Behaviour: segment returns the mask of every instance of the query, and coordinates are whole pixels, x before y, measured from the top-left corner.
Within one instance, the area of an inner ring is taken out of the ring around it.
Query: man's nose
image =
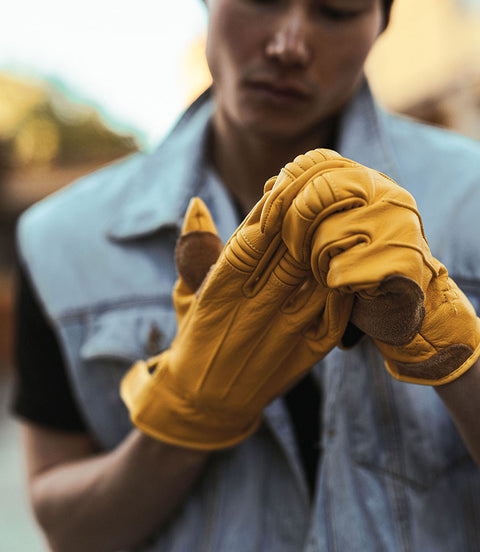
[[[265,51],[267,56],[280,62],[289,65],[306,65],[310,59],[311,53],[308,41],[308,15],[302,10],[289,10],[280,16],[277,25],[275,26],[273,35],[268,42]]]

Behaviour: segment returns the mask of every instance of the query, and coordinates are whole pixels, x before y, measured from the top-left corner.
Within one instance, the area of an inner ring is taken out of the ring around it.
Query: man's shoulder
[[[20,232],[48,233],[53,231],[57,236],[60,232],[76,227],[76,224],[92,224],[97,216],[105,220],[109,214],[115,212],[116,206],[122,199],[133,184],[132,178],[143,162],[144,154],[136,154],[82,177],[35,204],[25,211],[20,218],[19,227]]]
[[[76,280],[87,273],[94,277],[95,270],[105,270],[109,250],[108,229],[111,221],[120,205],[125,202],[125,196],[135,184],[134,175],[142,164],[143,154],[136,154],[126,159],[121,160],[81,178],[29,208],[20,218],[17,227],[17,250],[20,258],[41,296],[49,298],[57,296],[60,287],[69,290],[71,285],[79,289],[80,283]]]
[[[120,247],[118,242],[110,236],[111,222],[117,220],[136,196],[137,187],[144,163],[144,154],[133,156],[84,177],[35,205],[22,215],[17,227],[17,247],[20,258],[46,311],[53,318],[102,302],[117,301],[119,297],[129,297],[137,293],[150,293],[145,282],[150,283],[154,280],[145,276],[142,281],[146,289],[139,289],[136,279],[131,277],[132,247]],[[148,254],[137,243],[135,259],[136,265],[144,276],[149,266]]]
[[[480,218],[478,212],[480,201],[480,142],[446,129],[431,126],[399,116],[390,115],[390,137],[402,180],[401,184],[413,194],[417,203],[431,250],[447,267],[456,280],[478,298],[480,297],[480,260],[477,237],[480,230]],[[480,310],[480,303],[476,302],[476,308]]]
[[[395,153],[400,164],[404,167],[412,167],[416,172],[423,168],[431,174],[448,176],[462,168],[464,178],[472,177],[478,179],[480,175],[480,166],[477,162],[480,158],[480,142],[472,138],[460,134],[453,130],[429,124],[398,114],[388,113],[387,117],[389,134]]]

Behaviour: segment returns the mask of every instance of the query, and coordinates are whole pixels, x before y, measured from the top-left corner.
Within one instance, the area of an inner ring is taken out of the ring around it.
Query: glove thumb
[[[194,197],[190,201],[186,212],[181,234],[176,244],[175,259],[179,277],[193,293],[198,290],[212,265],[216,262],[222,250],[223,246],[208,208],[200,198]]]

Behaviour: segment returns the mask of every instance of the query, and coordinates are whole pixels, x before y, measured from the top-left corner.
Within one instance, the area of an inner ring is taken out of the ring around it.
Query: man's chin
[[[251,134],[268,141],[285,143],[292,142],[303,141],[306,136],[317,130],[319,124],[311,123],[310,125],[304,124],[296,117],[277,117],[249,118],[245,117],[240,119],[240,123],[243,129]]]

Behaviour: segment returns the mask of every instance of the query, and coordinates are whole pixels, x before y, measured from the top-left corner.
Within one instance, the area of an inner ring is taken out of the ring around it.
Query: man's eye
[[[268,5],[272,5],[277,4],[281,1],[279,0],[245,0],[249,3],[252,4],[263,5],[267,6]]]
[[[317,9],[320,15],[329,19],[334,20],[340,21],[345,20],[352,19],[360,15],[361,11],[341,9],[325,5],[319,5]]]

